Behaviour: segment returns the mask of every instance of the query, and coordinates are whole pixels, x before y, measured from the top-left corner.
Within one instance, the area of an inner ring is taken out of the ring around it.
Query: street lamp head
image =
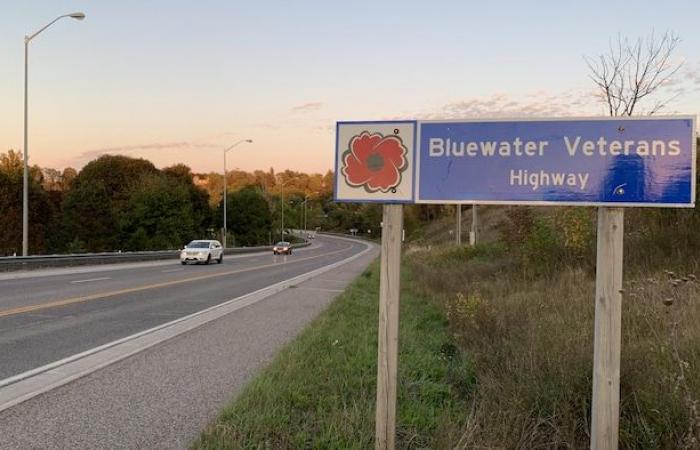
[[[85,15],[85,14],[81,12],[77,12],[75,13],[69,14],[69,18],[70,17],[77,20],[84,20],[86,16]]]
[[[246,141],[247,143],[251,143],[254,141],[251,139],[247,139]]]

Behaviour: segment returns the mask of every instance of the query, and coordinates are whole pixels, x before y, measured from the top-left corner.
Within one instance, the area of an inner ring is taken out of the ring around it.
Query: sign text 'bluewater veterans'
[[[695,118],[686,116],[670,117],[512,120],[343,122],[337,123],[335,196],[337,201],[399,203],[553,204],[693,207],[695,197]]]

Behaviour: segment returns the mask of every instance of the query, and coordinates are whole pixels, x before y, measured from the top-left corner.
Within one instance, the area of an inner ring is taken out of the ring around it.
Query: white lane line
[[[74,284],[78,283],[82,283],[107,280],[113,279],[110,277],[100,277],[102,278],[97,278],[82,280],[75,280],[70,282]]]
[[[174,269],[166,270],[162,271],[162,273],[167,273],[176,272],[184,270],[185,269],[179,268],[178,269]]]
[[[302,290],[310,290],[327,292],[340,293],[344,292],[344,290],[340,289],[335,289],[316,287],[295,287]]]

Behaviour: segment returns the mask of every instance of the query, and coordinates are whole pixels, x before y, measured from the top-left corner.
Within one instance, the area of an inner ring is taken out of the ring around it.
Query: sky
[[[333,168],[335,121],[395,119],[605,115],[605,109],[596,100],[584,57],[602,54],[619,34],[633,39],[671,30],[682,38],[673,58],[683,64],[672,89],[680,95],[666,108],[665,113],[700,114],[700,1],[490,1],[314,1],[54,0],[4,0],[0,8],[0,150],[23,149],[24,38],[60,15],[82,10],[87,16],[84,21],[62,19],[29,43],[29,163],[59,169],[82,166],[103,154],[122,154],[150,159],[159,167],[185,162],[197,173],[223,170],[223,149],[243,138],[254,140],[228,153],[228,168],[322,172]]]

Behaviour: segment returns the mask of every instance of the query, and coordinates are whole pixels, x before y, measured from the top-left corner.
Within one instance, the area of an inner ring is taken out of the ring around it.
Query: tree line
[[[29,254],[43,254],[177,249],[193,239],[211,238],[220,239],[223,226],[223,175],[214,173],[195,175],[187,165],[178,164],[158,170],[149,160],[119,155],[104,155],[90,162],[79,171],[69,168],[61,170],[31,166],[29,175]],[[285,229],[303,228],[345,232],[356,228],[360,234],[379,237],[382,206],[341,204],[333,203],[333,173],[309,174],[289,170],[278,173],[271,170],[249,172],[234,170],[227,174],[227,214],[228,244],[242,246],[265,245],[281,237],[283,212]],[[0,257],[21,254],[22,232],[22,188],[23,162],[20,152],[10,150],[0,156]],[[418,215],[408,213],[407,229],[417,223]]]

